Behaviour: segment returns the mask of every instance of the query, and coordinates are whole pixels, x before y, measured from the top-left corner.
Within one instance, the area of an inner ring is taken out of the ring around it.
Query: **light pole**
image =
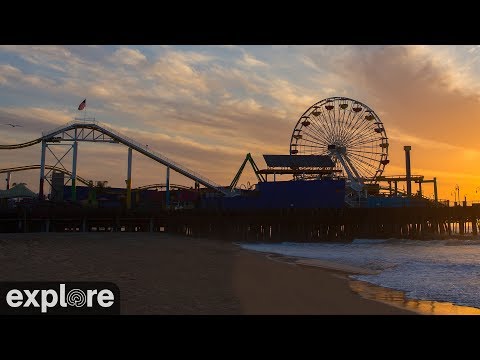
[[[460,202],[459,186],[458,184],[457,184],[455,185],[455,189],[457,192],[457,196],[458,194],[457,199],[458,197],[458,202]]]

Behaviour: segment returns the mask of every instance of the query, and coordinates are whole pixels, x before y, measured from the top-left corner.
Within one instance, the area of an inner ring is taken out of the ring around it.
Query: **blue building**
[[[322,179],[320,180],[307,180],[264,182],[258,183],[255,190],[249,191],[244,191],[241,195],[233,197],[224,197],[213,194],[207,194],[211,196],[202,198],[201,207],[207,209],[238,210],[261,209],[286,209],[290,208],[301,209],[330,208],[339,208],[344,207],[345,189],[345,181],[342,179]]]

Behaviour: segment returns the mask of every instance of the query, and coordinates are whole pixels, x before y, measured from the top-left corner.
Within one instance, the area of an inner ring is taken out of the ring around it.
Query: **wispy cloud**
[[[238,63],[241,65],[248,67],[267,67],[268,65],[264,62],[257,59],[253,56],[248,54],[247,52],[244,52],[243,57],[241,60],[238,60]]]
[[[144,54],[143,54],[137,49],[124,48],[120,48],[115,51],[110,58],[110,62],[111,61],[116,64],[132,65],[133,66],[146,62],[146,58]]]

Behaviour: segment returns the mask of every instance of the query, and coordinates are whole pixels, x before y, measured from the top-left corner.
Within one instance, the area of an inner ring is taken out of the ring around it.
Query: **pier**
[[[388,161],[389,143],[385,128],[377,114],[365,104],[346,97],[332,97],[313,104],[300,118],[293,131],[288,155],[264,155],[267,169],[259,169],[249,152],[229,187],[223,186],[92,118],[77,119],[57,128],[42,133],[40,138],[20,144],[0,145],[0,150],[9,151],[40,145],[40,164],[16,166],[0,169],[0,173],[6,173],[6,194],[0,204],[0,232],[89,232],[96,231],[127,232],[160,232],[234,241],[305,241],[347,241],[357,238],[398,238],[423,239],[453,236],[477,236],[480,206],[463,204],[452,206],[438,199],[437,178],[427,179],[422,175],[412,175],[410,154],[411,146],[404,146],[406,163],[405,174],[386,177],[383,173]],[[78,144],[82,142],[109,143],[125,146],[127,163],[126,188],[111,189],[104,186],[106,182],[97,182],[96,188],[92,181],[77,175]],[[152,160],[166,169],[166,182],[132,188],[132,152]],[[38,195],[24,195],[31,199],[25,203],[9,201],[20,196],[10,186],[12,173],[28,170],[40,170]],[[238,186],[238,182],[248,160],[259,182],[255,185]],[[170,171],[178,173],[193,183],[191,187],[171,184]],[[433,183],[434,199],[426,198],[422,191],[422,183]],[[287,174],[293,176],[287,181],[278,181],[277,177]],[[406,193],[398,188],[398,182],[406,182]],[[150,188],[163,188],[164,192],[147,193]],[[418,193],[412,192],[412,182],[418,185]],[[47,164],[49,152],[54,160],[54,164]],[[333,116],[339,119],[328,120],[329,128],[321,125]],[[50,184],[50,194],[46,195],[43,188]],[[71,153],[71,170],[66,156]],[[334,127],[343,124],[340,131]],[[177,197],[175,191],[184,193]],[[266,178],[270,174],[273,182]]]
[[[252,211],[211,211],[198,209],[170,211],[127,211],[119,209],[90,209],[80,208],[70,209],[55,207],[47,209],[41,208],[22,208],[0,213],[0,232],[90,232],[94,231],[159,232],[232,241],[248,241],[275,242],[292,241],[305,242],[328,241],[349,241],[355,238],[394,238],[427,239],[451,236],[478,235],[480,214],[480,206],[466,206],[445,207],[363,208],[317,209],[302,210],[294,209]]]

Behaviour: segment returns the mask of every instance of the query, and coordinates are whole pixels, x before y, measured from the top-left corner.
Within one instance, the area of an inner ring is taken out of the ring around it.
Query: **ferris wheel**
[[[377,178],[383,173],[385,166],[389,163],[388,156],[388,140],[384,126],[377,114],[368,106],[358,101],[344,97],[333,97],[319,101],[310,107],[300,118],[296,124],[291,137],[290,148],[290,155],[329,155],[335,163],[335,169],[341,170],[340,176],[347,177],[359,191],[365,183],[375,183]]]

